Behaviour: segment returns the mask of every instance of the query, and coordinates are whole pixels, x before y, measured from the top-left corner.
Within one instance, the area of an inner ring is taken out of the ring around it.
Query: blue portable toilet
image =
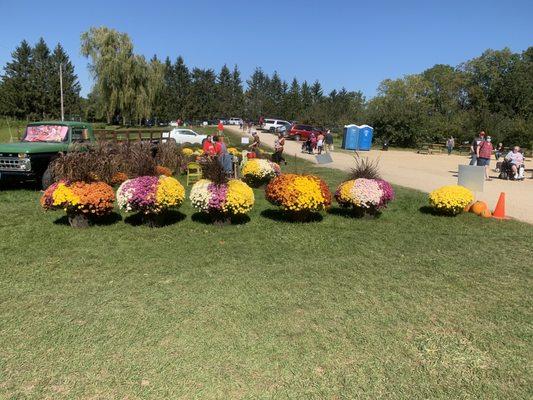
[[[357,147],[357,150],[369,151],[371,149],[373,136],[373,128],[367,125],[361,125],[363,126],[359,126],[359,135]]]
[[[357,145],[358,137],[358,129],[357,125],[351,124],[353,125],[346,125],[344,128],[342,147],[344,149],[355,150]]]
[[[350,150],[354,150],[358,151],[360,150],[367,151],[371,149],[373,134],[373,128],[367,125],[363,125],[359,126],[354,124],[344,126],[344,133],[343,137],[342,148]]]

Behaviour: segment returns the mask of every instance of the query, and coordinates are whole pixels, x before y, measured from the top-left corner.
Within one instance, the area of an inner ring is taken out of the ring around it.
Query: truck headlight
[[[30,171],[31,169],[31,163],[29,158],[24,158],[26,159],[21,159],[19,163],[19,168],[24,171]]]

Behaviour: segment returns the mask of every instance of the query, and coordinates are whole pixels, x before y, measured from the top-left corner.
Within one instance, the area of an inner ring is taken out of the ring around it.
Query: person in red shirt
[[[486,139],[480,142],[476,149],[477,165],[485,167],[485,176],[486,180],[490,180],[488,173],[490,165],[490,161],[493,150],[493,146],[491,142],[491,137],[487,135]]]
[[[202,146],[204,153],[205,154],[209,156],[214,156],[216,153],[214,144],[213,144],[211,135],[208,135],[206,139],[204,141]]]
[[[223,121],[219,121],[218,125],[217,126],[218,135],[223,135],[224,127],[223,123],[221,122]]]

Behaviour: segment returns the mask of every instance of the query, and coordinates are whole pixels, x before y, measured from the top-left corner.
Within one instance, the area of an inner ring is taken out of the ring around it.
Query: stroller
[[[518,169],[518,178],[515,178],[512,169],[512,163],[505,159],[501,162],[497,162],[497,166],[496,167],[500,172],[498,177],[499,179],[510,180],[523,180],[524,178],[524,165],[519,166]]]

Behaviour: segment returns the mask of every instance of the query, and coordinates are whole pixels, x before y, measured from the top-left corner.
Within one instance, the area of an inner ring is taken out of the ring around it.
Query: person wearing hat
[[[482,141],[484,141],[485,137],[485,132],[483,131],[482,130],[476,138],[475,137],[471,145],[470,149],[471,153],[471,158],[470,165],[477,165],[477,148]]]
[[[476,149],[477,165],[485,167],[485,180],[491,180],[488,173],[489,171],[490,161],[493,151],[493,146],[491,142],[491,137],[487,136],[485,140],[481,141],[478,145]]]

